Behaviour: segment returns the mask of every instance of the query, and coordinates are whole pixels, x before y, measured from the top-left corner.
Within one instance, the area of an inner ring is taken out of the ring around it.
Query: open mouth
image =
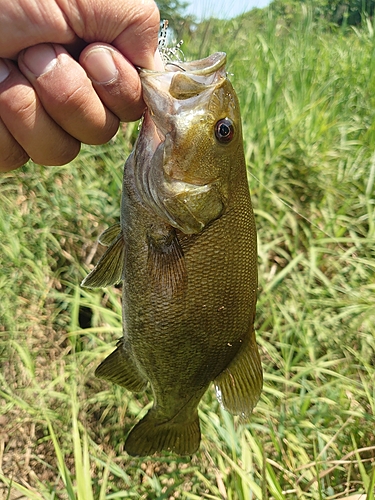
[[[223,52],[217,52],[203,59],[189,62],[177,61],[169,61],[166,63],[164,71],[160,71],[148,70],[143,68],[137,67],[137,69],[141,77],[148,74],[163,74],[166,72],[178,72],[180,71],[188,73],[190,75],[201,76],[206,77],[216,72],[226,65],[226,54]]]
[[[187,99],[202,92],[222,79],[225,75],[226,54],[222,52],[217,52],[201,60],[189,62],[171,61],[167,62],[163,71],[153,71],[141,68],[136,68],[138,69],[145,95],[147,101],[147,91],[148,87],[153,88],[163,94],[168,93],[176,99]]]
[[[148,129],[148,133],[153,135],[152,146],[154,152],[160,144],[164,142],[166,137],[173,129],[173,118],[180,114],[183,109],[196,107],[200,99],[204,99],[204,93],[213,88],[226,77],[225,67],[226,61],[226,54],[222,52],[217,52],[204,59],[190,62],[170,61],[166,63],[164,71],[153,71],[137,67],[142,83],[143,93],[147,108],[144,119],[144,127]],[[154,126],[150,123],[151,119]]]

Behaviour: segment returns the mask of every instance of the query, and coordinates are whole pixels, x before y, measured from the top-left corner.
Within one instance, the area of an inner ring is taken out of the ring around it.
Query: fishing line
[[[186,70],[178,64],[175,62],[168,61],[166,64],[166,66],[174,66],[180,69],[181,71],[186,72]]]
[[[181,48],[183,44],[183,40],[180,40],[177,44],[172,47],[168,47],[168,43],[167,39],[168,35],[168,29],[169,25],[168,20],[163,20],[159,35],[158,42],[158,49],[164,64],[165,65],[170,64],[174,65],[180,69],[186,71],[176,63],[185,61],[185,56]]]

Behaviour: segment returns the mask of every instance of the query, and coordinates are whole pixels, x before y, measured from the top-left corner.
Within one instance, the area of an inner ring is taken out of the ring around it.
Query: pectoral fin
[[[108,228],[100,235],[98,239],[101,244],[105,246],[108,246],[115,241],[121,232],[121,223],[117,223],[112,226]]]
[[[133,392],[142,392],[147,387],[147,381],[140,373],[129,355],[124,348],[122,340],[118,344],[118,348],[106,358],[104,360],[95,371],[95,375],[99,378],[105,379],[113,383],[120,385]]]
[[[253,330],[250,338],[243,342],[244,344],[230,364],[214,381],[217,397],[220,403],[226,410],[235,415],[249,415],[258,402],[261,392],[263,379],[261,363],[258,348],[255,339],[255,335]]]
[[[160,228],[151,228],[148,234],[148,270],[150,278],[155,290],[158,294],[171,296],[181,295],[184,291],[187,281],[187,275],[184,254],[180,243],[176,234],[176,230],[167,225],[165,232]]]
[[[114,235],[111,228],[103,233],[102,237],[104,236],[103,240],[108,244],[110,239],[112,242],[95,267],[86,278],[82,281],[81,286],[88,288],[101,288],[119,283],[122,279],[122,275],[124,263],[125,249],[125,244],[123,238],[122,231],[118,232],[119,226],[116,225],[117,231],[117,235]]]

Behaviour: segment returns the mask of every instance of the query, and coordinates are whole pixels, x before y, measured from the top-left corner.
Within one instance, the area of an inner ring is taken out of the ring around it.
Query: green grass
[[[118,219],[123,164],[138,130],[133,124],[104,147],[84,147],[79,157],[66,167],[50,168],[30,165],[0,178],[0,478],[5,496],[16,490],[31,499],[105,500],[126,498],[263,500],[280,499],[343,499],[361,493],[373,500],[375,479],[375,186],[375,38],[371,22],[358,30],[327,32],[314,25],[307,11],[291,28],[272,19],[260,22],[242,18],[226,23],[212,23],[198,28],[191,39],[186,35],[184,52],[189,59],[220,49],[228,52],[228,70],[241,102],[247,164],[258,229],[260,282],[256,326],[266,379],[262,397],[249,422],[238,421],[220,409],[211,389],[199,406],[203,435],[201,450],[190,460],[173,456],[141,460],[128,457],[123,448],[125,434],[150,405],[149,393],[135,397],[119,387],[94,379],[94,369],[121,335],[121,309],[119,288],[90,293],[78,287],[94,257],[97,235]],[[81,328],[83,314],[93,314],[88,328]]]

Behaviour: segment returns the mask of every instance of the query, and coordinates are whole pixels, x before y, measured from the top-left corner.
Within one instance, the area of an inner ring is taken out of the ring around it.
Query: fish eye
[[[220,143],[229,143],[232,139],[234,135],[234,128],[232,120],[228,118],[223,118],[218,121],[215,126],[215,135],[217,139]]]

